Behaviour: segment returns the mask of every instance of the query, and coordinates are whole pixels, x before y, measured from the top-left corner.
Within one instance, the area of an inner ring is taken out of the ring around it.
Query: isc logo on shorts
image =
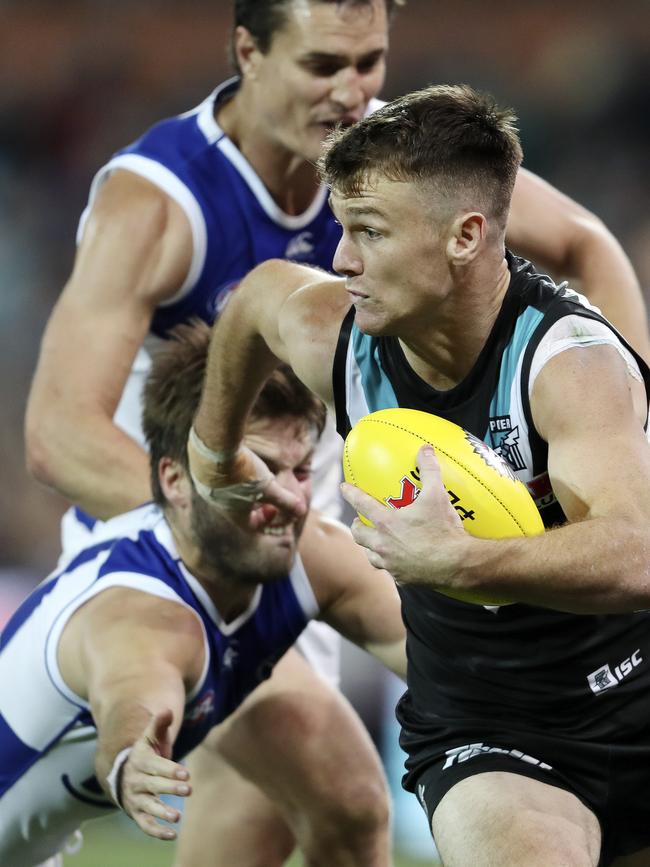
[[[612,670],[608,664],[602,666],[587,676],[590,688],[596,695],[616,686],[634,670],[643,660],[640,649],[637,649],[632,655],[624,660]]]
[[[450,767],[455,763],[461,763],[480,755],[489,754],[498,754],[513,757],[529,764],[535,765],[544,770],[552,770],[551,766],[539,760],[516,749],[509,749],[497,747],[491,747],[480,742],[454,748],[446,751],[447,758],[443,767],[444,770]]]

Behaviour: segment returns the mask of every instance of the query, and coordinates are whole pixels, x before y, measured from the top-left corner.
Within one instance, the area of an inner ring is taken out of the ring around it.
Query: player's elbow
[[[46,421],[39,418],[28,412],[25,425],[25,456],[27,471],[38,482],[49,487],[56,487],[56,450],[53,439],[47,434],[48,426]]]
[[[561,273],[566,276],[580,279],[585,277],[584,271],[595,258],[598,262],[613,255],[617,257],[621,254],[620,245],[614,236],[601,219],[589,211],[582,210],[570,216],[567,231],[563,262],[561,266]]]

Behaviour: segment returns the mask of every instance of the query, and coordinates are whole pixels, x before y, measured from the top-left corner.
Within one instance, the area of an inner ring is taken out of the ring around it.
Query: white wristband
[[[121,796],[120,798],[121,780],[122,772],[125,764],[133,748],[128,746],[118,753],[115,758],[112,766],[106,778],[106,782],[111,796],[117,806],[122,810]]]
[[[189,434],[189,441],[197,453],[204,458],[209,460],[218,465],[230,461],[238,452],[238,448],[229,449],[221,451],[216,451],[209,448],[201,439],[196,432],[192,425]]]

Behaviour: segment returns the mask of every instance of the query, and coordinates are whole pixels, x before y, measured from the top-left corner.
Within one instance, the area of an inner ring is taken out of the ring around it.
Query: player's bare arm
[[[283,362],[290,364],[305,383],[325,400],[332,400],[331,362],[341,320],[349,304],[341,281],[315,269],[273,259],[257,267],[242,281],[213,330],[201,402],[188,445],[190,468],[198,490],[207,498],[226,504],[219,492],[223,489],[259,478],[262,482],[264,499],[291,510],[296,506],[295,498],[276,485],[247,449],[241,446],[246,419],[257,394],[273,369]]]
[[[638,610],[650,606],[650,452],[643,427],[647,405],[644,386],[631,376],[616,350],[607,345],[568,350],[551,359],[540,372],[532,391],[531,406],[536,426],[549,446],[549,472],[554,491],[570,523],[533,538],[492,541],[476,539],[464,532],[446,497],[433,451],[423,448],[418,458],[423,482],[421,497],[410,508],[390,512],[359,490],[345,485],[346,500],[377,524],[374,529],[355,521],[354,538],[371,551],[371,562],[388,569],[398,581],[425,583],[579,613],[612,613]]]
[[[617,327],[647,361],[650,357],[650,338],[648,332],[647,312],[640,286],[631,263],[618,241],[599,218],[531,172],[520,169],[516,180],[507,228],[507,244],[516,252],[529,258],[539,267],[549,269],[554,276],[568,279],[580,287],[580,291]]]
[[[392,577],[385,571],[375,569],[368,561],[360,547],[355,544],[347,527],[311,512],[300,545],[301,556],[321,608],[321,618],[350,640],[369,652],[402,678],[406,676],[405,632],[402,620],[400,600]]]
[[[186,697],[200,678],[205,655],[203,633],[197,617],[182,605],[135,590],[119,587],[109,589],[90,600],[72,616],[59,641],[58,658],[61,673],[69,688],[89,703],[98,732],[95,765],[99,782],[146,834],[166,840],[175,839],[176,831],[159,824],[156,819],[178,822],[181,813],[159,801],[162,794],[190,795],[191,791],[187,769],[171,760],[172,748],[183,718]]]
[[[111,421],[137,352],[144,339],[155,307],[178,290],[188,271],[193,250],[189,222],[179,206],[149,182],[129,172],[118,169],[102,186],[88,220],[77,253],[73,272],[49,320],[42,343],[38,365],[31,390],[26,419],[27,465],[38,480],[52,487],[96,517],[104,519],[138,505],[150,497],[148,460],[141,447]]]

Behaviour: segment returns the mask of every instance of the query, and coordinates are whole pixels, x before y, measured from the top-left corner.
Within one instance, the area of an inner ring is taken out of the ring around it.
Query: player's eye
[[[317,77],[331,77],[337,74],[338,71],[342,68],[340,63],[334,62],[323,61],[321,62],[306,63],[304,68],[313,75]]]
[[[382,237],[381,233],[374,229],[370,227],[364,227],[363,231],[367,239],[372,241],[378,239]]]
[[[357,67],[357,71],[361,74],[365,74],[371,72],[377,65],[383,56],[383,52],[378,54],[365,58],[358,63]]]

